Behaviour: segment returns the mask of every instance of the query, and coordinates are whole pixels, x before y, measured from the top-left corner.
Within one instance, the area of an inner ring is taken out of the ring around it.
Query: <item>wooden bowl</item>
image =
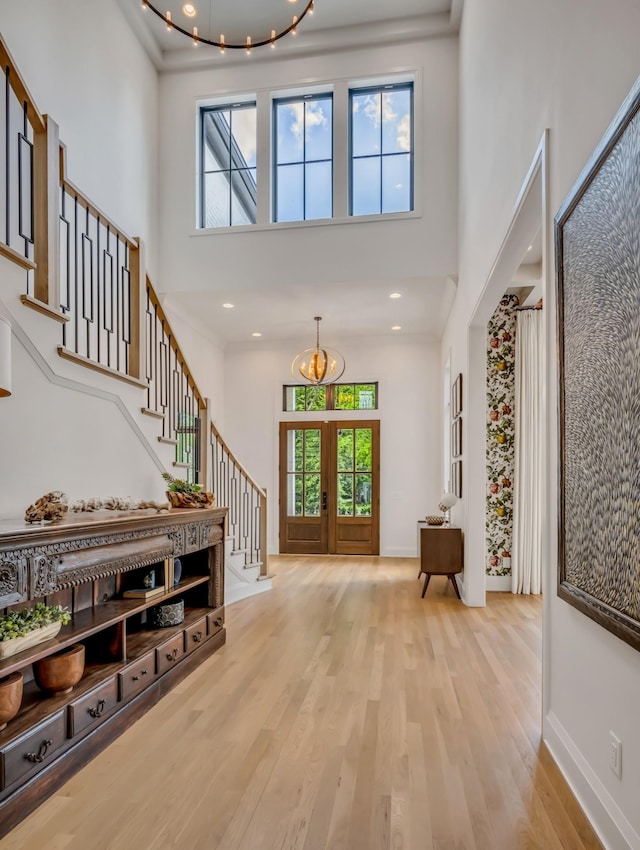
[[[41,689],[53,694],[62,694],[69,693],[82,677],[84,669],[85,657],[85,648],[83,644],[77,643],[60,652],[42,659],[33,664],[33,672],[36,683]]]
[[[21,704],[23,689],[23,675],[19,672],[15,672],[0,681],[0,730],[4,729],[9,721],[15,717],[19,710]]]

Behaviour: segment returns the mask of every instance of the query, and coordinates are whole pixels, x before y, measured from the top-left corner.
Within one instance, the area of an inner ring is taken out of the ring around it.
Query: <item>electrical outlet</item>
[[[622,743],[614,733],[610,730],[609,737],[609,765],[613,773],[619,778],[621,778],[622,768]]]

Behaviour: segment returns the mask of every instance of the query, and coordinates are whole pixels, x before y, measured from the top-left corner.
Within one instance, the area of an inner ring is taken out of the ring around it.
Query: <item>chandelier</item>
[[[209,33],[205,35],[201,26],[194,25],[190,30],[180,24],[178,20],[170,10],[163,12],[148,0],[141,0],[143,10],[149,10],[164,22],[168,30],[178,32],[189,38],[196,47],[200,44],[205,44],[219,48],[222,53],[227,49],[233,50],[244,49],[249,54],[253,48],[269,45],[273,48],[278,40],[289,34],[296,36],[297,25],[309,14],[313,14],[314,8],[314,0],[308,1],[299,15],[293,15],[290,23],[285,27],[267,28],[260,34],[247,34],[241,42],[233,35],[229,41],[224,33],[218,31],[223,28],[222,24],[214,30],[213,24],[209,23]],[[181,8],[183,15],[194,20],[204,18],[204,12],[199,16],[198,7],[204,7],[207,0],[199,0],[199,4],[191,3],[185,3]],[[212,19],[212,0],[208,0],[209,21]],[[297,0],[289,0],[292,4]]]
[[[291,365],[291,373],[295,378],[298,374],[313,385],[330,384],[339,379],[344,372],[346,363],[343,356],[338,352],[332,349],[321,348],[319,341],[319,324],[322,317],[313,317],[316,324],[316,347],[306,349],[298,354],[294,359]]]

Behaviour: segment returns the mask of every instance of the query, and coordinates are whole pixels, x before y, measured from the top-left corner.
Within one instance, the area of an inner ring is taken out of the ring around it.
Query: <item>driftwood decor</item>
[[[640,84],[634,87],[555,219],[556,236],[560,397],[559,424],[559,596],[635,648],[640,650],[640,368]]]
[[[49,521],[53,522],[61,520],[69,511],[74,512],[89,513],[100,510],[124,511],[153,509],[159,512],[170,509],[169,501],[161,502],[153,500],[143,500],[130,497],[93,497],[89,499],[79,499],[70,503],[67,495],[61,491],[53,491],[42,496],[33,504],[28,507],[25,513],[25,522],[30,523]]]

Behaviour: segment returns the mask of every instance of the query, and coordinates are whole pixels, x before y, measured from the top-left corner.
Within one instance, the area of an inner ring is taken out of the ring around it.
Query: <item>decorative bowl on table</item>
[[[165,628],[175,626],[181,624],[184,619],[184,599],[179,599],[156,606],[152,610],[152,625],[156,628]]]
[[[428,525],[434,526],[438,526],[443,525],[445,521],[445,517],[442,515],[429,515],[425,517],[425,519]]]
[[[85,655],[85,648],[83,644],[77,643],[56,654],[48,656],[33,664],[34,678],[38,687],[52,694],[62,694],[69,693],[82,677],[84,671]]]
[[[4,729],[9,721],[15,717],[19,710],[21,703],[23,691],[23,675],[19,672],[15,672],[0,681],[0,730]]]

